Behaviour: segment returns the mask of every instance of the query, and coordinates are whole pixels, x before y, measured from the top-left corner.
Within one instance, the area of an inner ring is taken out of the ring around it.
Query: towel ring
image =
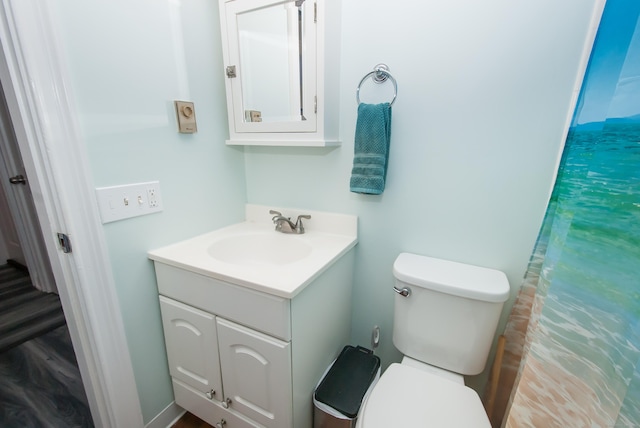
[[[379,64],[374,67],[374,70],[370,72],[363,77],[358,85],[356,92],[356,98],[358,105],[361,103],[359,95],[361,86],[370,76],[374,82],[374,83],[381,84],[389,79],[393,83],[394,89],[394,93],[390,105],[393,105],[397,96],[397,83],[394,77],[390,74],[388,66],[384,64]]]

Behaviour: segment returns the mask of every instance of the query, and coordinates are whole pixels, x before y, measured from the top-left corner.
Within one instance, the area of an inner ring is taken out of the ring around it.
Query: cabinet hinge
[[[317,23],[317,3],[314,3],[314,23]]]
[[[226,69],[226,74],[228,78],[235,78],[236,76],[236,66],[234,65],[230,66],[227,66]]]
[[[317,113],[317,96],[314,96],[314,113],[318,114]]]
[[[58,240],[61,247],[64,253],[71,253],[72,249],[70,240],[69,236],[63,233],[57,233]]]

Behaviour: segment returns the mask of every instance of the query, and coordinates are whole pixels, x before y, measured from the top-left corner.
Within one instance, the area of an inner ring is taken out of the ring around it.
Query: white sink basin
[[[281,234],[271,230],[272,233],[239,235],[224,238],[212,244],[208,249],[208,255],[222,262],[246,266],[281,266],[297,262],[309,256],[313,247],[307,242],[302,241],[298,236]]]
[[[298,212],[284,208],[278,210],[294,217],[301,214],[310,214],[312,218],[305,223],[306,233],[300,235],[275,232],[269,211],[272,207],[253,205],[247,205],[247,221],[219,229],[178,243],[148,252],[149,259],[199,274],[282,297],[291,298],[296,295],[339,258],[357,244],[357,216],[311,211]]]

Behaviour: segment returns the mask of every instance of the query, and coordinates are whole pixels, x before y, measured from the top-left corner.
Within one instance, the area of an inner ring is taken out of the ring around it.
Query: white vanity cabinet
[[[353,251],[348,251],[292,298],[281,297],[156,261],[155,265],[170,374],[172,378],[176,403],[214,426],[224,427],[312,428],[312,393],[324,371],[349,339]]]
[[[198,404],[203,394],[207,399],[216,401],[225,409],[231,408],[259,423],[255,425],[249,420],[237,426],[291,427],[291,365],[290,344],[160,295],[161,308],[170,372],[173,379],[191,387],[202,394],[195,394],[187,399],[187,405],[193,400]],[[225,418],[222,414],[218,422]]]

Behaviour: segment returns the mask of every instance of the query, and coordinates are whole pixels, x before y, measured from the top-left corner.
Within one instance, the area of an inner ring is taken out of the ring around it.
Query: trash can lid
[[[316,400],[329,406],[350,418],[356,418],[365,394],[374,379],[380,367],[380,359],[369,350],[362,347],[345,346],[340,354],[317,388],[314,395]]]

